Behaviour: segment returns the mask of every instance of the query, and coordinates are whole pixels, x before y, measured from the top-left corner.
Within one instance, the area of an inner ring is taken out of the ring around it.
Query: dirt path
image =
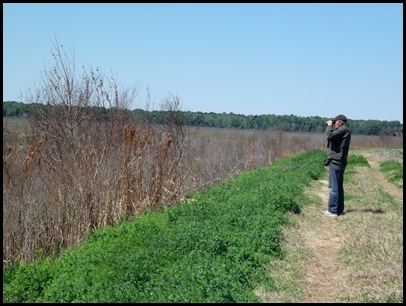
[[[344,266],[338,264],[336,260],[336,255],[345,238],[342,230],[340,230],[340,218],[321,217],[321,213],[319,217],[321,222],[317,223],[312,230],[302,232],[305,247],[312,251],[314,255],[311,259],[306,262],[306,267],[307,275],[305,283],[304,303],[336,302],[336,297],[342,290],[341,286],[348,274]],[[324,203],[328,203],[328,181],[321,181],[321,188],[318,193]],[[323,211],[328,208],[323,206]]]
[[[313,251],[314,257],[306,262],[306,266],[307,276],[305,282],[305,289],[303,302],[308,303],[327,303],[340,301],[340,293],[348,291],[348,282],[351,273],[347,266],[341,264],[337,261],[338,255],[338,251],[342,246],[346,237],[342,225],[341,216],[336,218],[326,217],[320,218],[322,222],[317,222],[311,230],[306,230],[302,233],[305,247]],[[403,192],[387,181],[384,176],[379,170],[379,163],[378,156],[368,152],[362,153],[368,161],[372,169],[372,174],[375,178],[378,185],[383,187],[384,191],[390,194],[396,199],[403,202]],[[321,181],[320,187],[316,194],[322,198],[323,206],[323,210],[327,208],[328,196],[328,181]]]

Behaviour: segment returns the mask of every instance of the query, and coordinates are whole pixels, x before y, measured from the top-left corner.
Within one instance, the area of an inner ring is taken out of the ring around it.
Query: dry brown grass
[[[66,142],[64,137],[53,141],[46,138],[37,142],[33,148],[16,150],[12,146],[3,144],[3,230],[3,263],[9,263],[18,257],[23,263],[35,260],[39,248],[44,255],[57,256],[61,249],[77,243],[81,243],[90,230],[116,225],[121,220],[126,219],[173,204],[180,198],[179,190],[182,182],[173,177],[182,176],[182,156],[180,156],[182,142],[174,131],[166,127],[138,126],[136,134],[134,125],[130,124],[124,127],[122,140],[118,136],[117,123],[113,134],[109,134],[107,138],[103,138],[105,134],[99,132],[100,124],[87,124],[82,133],[76,133],[71,142]],[[172,145],[172,134],[177,138],[177,147]]]

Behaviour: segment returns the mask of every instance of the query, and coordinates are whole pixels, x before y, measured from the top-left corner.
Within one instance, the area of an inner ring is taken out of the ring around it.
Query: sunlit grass
[[[309,301],[314,303],[314,297],[308,297],[306,293],[307,277],[315,271],[309,271],[309,263],[318,264],[318,249],[310,246],[305,242],[307,237],[314,236],[315,241],[325,234],[323,230],[323,225],[326,221],[329,226],[326,230],[335,232],[345,238],[336,254],[338,263],[343,271],[342,280],[336,284],[340,289],[336,296],[331,297],[331,292],[319,292],[319,302],[343,302],[368,303],[403,302],[403,204],[397,200],[380,186],[374,171],[362,156],[351,158],[345,175],[347,179],[344,184],[346,194],[345,215],[329,222],[321,217],[319,211],[321,206],[325,207],[328,194],[326,185],[320,181],[316,181],[306,190],[306,194],[311,204],[304,209],[300,215],[293,216],[295,222],[288,228],[284,229],[285,246],[288,250],[286,260],[270,262],[270,272],[277,281],[276,289],[267,291],[263,289],[257,292],[268,302],[292,302],[299,303]],[[398,158],[396,154],[386,153],[382,149],[375,152],[378,158],[382,155]],[[326,168],[325,179],[329,174]],[[362,150],[356,153],[362,155]],[[324,195],[320,195],[320,190]]]
[[[400,163],[396,161],[392,160],[386,160],[388,161],[381,162],[380,165],[380,170],[385,173],[389,181],[393,183],[399,187],[403,187],[403,165]]]

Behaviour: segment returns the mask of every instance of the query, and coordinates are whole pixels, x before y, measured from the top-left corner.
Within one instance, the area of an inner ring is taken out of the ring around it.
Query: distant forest
[[[188,126],[245,129],[269,129],[282,130],[288,132],[316,132],[321,133],[325,131],[325,122],[329,119],[318,116],[304,117],[293,115],[275,115],[271,114],[257,115],[246,115],[230,113],[198,112],[182,111],[178,110],[177,112],[183,123]],[[378,135],[403,136],[403,125],[398,121],[364,120],[352,120],[349,118],[348,124],[353,134],[368,135]],[[29,117],[31,104],[25,104],[21,102],[11,101],[3,101],[3,117]],[[129,118],[134,118],[141,119],[153,124],[159,124],[164,123],[165,113],[169,111],[150,111],[139,109],[131,110],[127,110]],[[101,117],[108,119],[109,115],[109,109],[97,107],[95,111],[99,112]],[[47,107],[44,104],[40,107]]]

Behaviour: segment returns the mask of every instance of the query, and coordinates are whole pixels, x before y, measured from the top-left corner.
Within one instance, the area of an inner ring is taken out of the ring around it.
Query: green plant
[[[390,182],[395,183],[402,181],[403,181],[403,165],[398,162],[394,160],[389,160],[381,163],[380,164],[380,170],[386,174]]]

